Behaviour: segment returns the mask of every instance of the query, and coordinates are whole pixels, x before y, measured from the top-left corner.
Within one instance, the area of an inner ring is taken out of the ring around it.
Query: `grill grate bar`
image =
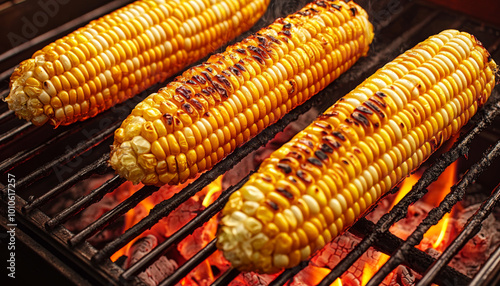
[[[121,122],[117,122],[108,129],[85,142],[77,145],[74,149],[51,161],[44,165],[17,182],[16,186],[18,190],[19,190],[32,184],[51,173],[53,167],[64,163],[80,153],[84,153],[95,145],[100,143],[108,138],[113,134],[114,129],[118,128]]]
[[[34,125],[30,122],[25,122],[24,124],[5,133],[1,136],[0,137],[0,146],[8,143],[12,143],[13,141],[13,139],[12,138],[17,136],[21,133],[31,128],[33,128],[30,130],[34,130]]]
[[[288,269],[284,271],[269,284],[269,286],[280,286],[284,285],[288,282],[293,280],[294,276],[300,272],[302,270],[309,265],[309,260],[305,260],[307,261],[302,261],[296,266],[292,268]]]
[[[192,257],[181,266],[170,276],[160,283],[159,286],[175,285],[190,272],[197,266],[201,263],[217,250],[216,247],[216,239],[213,239],[210,243]]]
[[[10,68],[6,70],[5,70],[1,73],[0,74],[0,81],[9,81],[10,76],[11,76],[14,71],[16,67],[17,66],[14,66]],[[7,90],[0,93],[1,97],[2,98],[6,97],[10,90],[7,87]],[[1,54],[0,56],[1,57]],[[1,59],[0,60],[1,62]]]
[[[396,251],[372,278],[368,283],[367,286],[372,286],[379,285],[388,274],[403,261],[408,253],[408,250],[419,243],[423,237],[423,235],[430,227],[438,222],[446,212],[450,212],[452,208],[458,201],[462,199],[465,193],[465,189],[483,172],[500,153],[500,139],[481,159],[481,160],[472,166],[469,171],[463,176],[459,182],[452,187],[451,191],[440,204],[438,207],[431,210],[428,215],[416,229],[408,238],[404,244],[399,248]]]
[[[5,123],[3,122],[14,118],[15,116],[15,115],[14,111],[10,110],[7,110],[1,114],[0,117],[0,123]],[[2,93],[0,93],[0,99],[3,99]]]
[[[68,244],[73,247],[80,244],[85,240],[104,228],[114,221],[119,217],[127,212],[134,207],[140,202],[158,190],[160,188],[153,186],[145,186],[143,187],[117,206],[104,214],[98,219],[89,225],[69,240]]]
[[[481,228],[482,223],[491,213],[496,204],[500,201],[500,185],[498,185],[489,198],[481,206],[468,220],[462,231],[446,249],[441,255],[438,260],[434,262],[417,285],[418,286],[430,285],[439,273],[441,269],[450,262],[450,261],[458,252]]]
[[[94,190],[89,194],[83,197],[81,197],[72,205],[56,215],[45,224],[46,229],[50,230],[54,229],[58,225],[62,224],[72,217],[76,215],[89,206],[99,201],[108,193],[112,192],[121,185],[126,182],[126,179],[122,178],[117,175],[107,181],[99,187]]]
[[[480,111],[472,118],[472,122],[475,126],[471,131],[460,137],[450,150],[439,157],[434,164],[424,171],[419,181],[413,186],[411,191],[397,204],[377,222],[375,231],[367,236],[338,264],[333,269],[323,280],[319,285],[326,286],[342,275],[362,254],[366,252],[371,245],[377,240],[381,234],[387,231],[393,224],[406,216],[409,205],[423,197],[427,192],[427,187],[453,162],[468,152],[469,146],[476,135],[478,134],[491,124],[493,120],[500,112],[500,103],[487,106]],[[495,89],[495,93],[498,97],[498,93]]]
[[[0,163],[0,172],[4,173],[14,168],[19,165],[23,162],[32,158],[46,149],[52,144],[56,143],[56,142],[73,134],[82,130],[82,125],[78,125],[71,129],[72,130],[67,130],[58,134],[54,137],[47,141],[39,145],[38,146],[27,151],[25,150],[19,152]]]
[[[215,280],[211,285],[212,286],[216,286],[229,285],[229,283],[235,279],[240,273],[241,272],[234,268],[230,268]]]
[[[82,180],[86,179],[96,172],[102,174],[106,170],[110,168],[106,166],[109,158],[109,154],[104,154],[103,156],[94,162],[89,165],[87,165],[76,173],[39,197],[29,203],[23,207],[23,212],[29,212],[38,207],[45,204],[51,200],[56,196],[62,192],[68,189],[78,182]]]
[[[235,185],[222,192],[220,196],[208,207],[171,236],[143,257],[123,273],[121,278],[125,280],[131,279],[133,275],[137,275],[144,270],[162,255],[173,245],[178,243],[190,234],[194,232],[194,230],[200,227],[211,218],[221,211],[228,200],[230,195],[241,187],[246,182],[247,182],[252,172]]]
[[[471,285],[483,286],[498,285],[499,281],[498,273],[500,269],[500,245],[497,248],[478,272],[470,284]]]

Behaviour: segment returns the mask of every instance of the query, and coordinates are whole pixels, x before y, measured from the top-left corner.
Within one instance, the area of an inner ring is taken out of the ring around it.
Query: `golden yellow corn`
[[[250,28],[263,14],[270,0],[140,0],[92,22],[72,33],[34,53],[31,59],[23,61],[11,76],[11,91],[6,100],[9,106],[20,118],[24,118],[39,126],[49,121],[53,126],[66,125],[89,118],[137,94],[155,83],[162,81],[180,71],[183,67],[200,59],[224,43]]]
[[[366,54],[373,35],[372,27],[364,10],[353,2],[329,1],[316,1],[291,16],[276,21],[256,34],[230,47],[223,53],[212,56],[206,63],[190,69],[157,93],[152,94],[136,107],[115,133],[115,139],[110,158],[110,163],[117,173],[135,183],[141,182],[150,185],[177,184],[195,176],[211,167],[244,142],[325,87],[356,62],[358,58]]]
[[[310,125],[263,162],[259,169],[240,190],[233,193],[223,211],[217,241],[217,245],[234,267],[244,271],[255,271],[269,273],[295,266],[301,261],[306,259],[353,223],[373,203],[417,167],[450,136],[458,131],[488,98],[495,84],[494,72],[496,65],[484,47],[472,35],[454,30],[448,30],[431,37],[386,65],[341,99]]]

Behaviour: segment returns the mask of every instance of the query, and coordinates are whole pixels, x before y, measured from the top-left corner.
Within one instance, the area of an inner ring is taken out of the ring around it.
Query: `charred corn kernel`
[[[353,2],[335,1],[319,1],[308,5],[302,10],[286,18],[276,20],[273,24],[235,45],[228,47],[224,53],[211,56],[207,62],[189,69],[157,93],[152,94],[135,108],[129,118],[141,117],[146,121],[152,120],[156,130],[165,130],[167,134],[156,139],[166,155],[184,154],[189,159],[186,167],[197,166],[197,172],[204,172],[244,142],[325,87],[366,53],[374,35],[365,10]],[[126,151],[120,147],[123,143],[131,141],[137,134],[136,130],[144,130],[142,122],[133,127],[137,123],[126,119],[116,133],[110,163],[117,173],[135,183],[141,182],[150,173],[138,165],[125,165],[121,162],[123,155],[138,156],[130,147]],[[261,181],[260,190],[247,189],[242,195],[249,201],[258,201],[267,195],[266,187],[272,189],[273,185]],[[270,207],[289,208],[288,194],[274,194],[269,199]],[[319,213],[319,206],[327,205],[325,192],[311,194],[312,199],[319,198],[321,202],[311,206],[311,213]],[[188,176],[168,176],[174,179],[169,182],[161,179],[161,173],[156,173],[160,178],[159,184],[176,184],[197,174],[190,171]],[[314,170],[311,178],[319,176],[322,172],[314,166],[316,162],[309,162]],[[268,211],[256,209],[256,215],[266,217]],[[158,162],[163,160],[161,151],[153,150],[153,154],[159,154]],[[300,193],[294,186],[289,186],[291,194]],[[155,116],[149,116],[149,110],[155,110]],[[189,156],[190,150],[194,150],[197,156]],[[305,183],[299,183],[300,188],[306,188]],[[353,167],[353,173],[360,170]],[[266,221],[274,221],[272,216]],[[159,119],[156,110],[161,112]],[[127,130],[134,131],[130,135]]]
[[[498,68],[486,50],[472,35],[454,30],[447,30],[429,38],[382,68],[331,107],[313,123],[276,151],[262,163],[258,172],[252,175],[247,183],[229,198],[231,205],[223,209],[217,244],[232,265],[240,270],[270,273],[295,266],[319,249],[353,223],[373,203],[416,168],[449,138],[456,133],[488,98],[495,83],[494,73]],[[251,196],[255,214],[248,213],[248,219],[253,218],[265,225],[272,221],[276,223],[282,215],[290,226],[287,231],[252,233],[248,241],[255,235],[268,243],[283,244],[269,253],[273,265],[261,265],[251,260],[253,253],[264,255],[259,249],[248,250],[246,240],[237,241],[237,237],[245,236],[226,222],[225,218],[249,202],[246,193],[260,193],[260,196]],[[260,180],[265,175],[273,184],[274,190],[259,191]],[[277,196],[287,198],[287,204],[278,203]],[[282,243],[289,237],[293,239],[291,246]],[[296,163],[298,153],[302,158],[302,162]],[[287,260],[279,255],[289,256]]]
[[[269,0],[157,0],[139,0],[95,21],[34,53],[31,59],[23,61],[11,76],[11,91],[6,99],[10,109],[15,111],[16,115],[40,126],[48,121],[55,126],[66,125],[89,118],[137,94],[150,86],[175,74],[185,66],[197,61],[219,46],[250,28],[266,10]],[[48,102],[46,94],[52,97],[59,96],[63,90],[67,93],[87,85],[85,98],[80,97],[74,102],[62,101],[64,106],[55,106]],[[104,95],[90,108],[82,108],[76,113],[76,104],[81,106],[90,104],[91,96]],[[31,108],[24,99],[26,95],[34,99],[42,108]],[[189,114],[182,114],[177,117],[185,125],[191,124],[192,120]],[[144,117],[157,119],[156,112],[147,111]],[[210,14],[217,15],[208,22],[204,19]],[[43,112],[51,106],[56,112]],[[133,173],[142,173],[139,169]]]

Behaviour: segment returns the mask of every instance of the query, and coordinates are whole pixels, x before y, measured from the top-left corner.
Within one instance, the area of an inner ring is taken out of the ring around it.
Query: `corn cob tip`
[[[45,60],[43,54],[32,59],[25,60],[17,67],[11,77],[10,85],[11,91],[4,101],[8,103],[9,109],[13,110],[18,117],[30,121],[37,126],[42,125],[50,119],[44,112],[42,102],[50,100],[50,96],[44,91],[42,83],[44,78],[46,75],[40,67],[44,64]]]
[[[118,145],[111,145],[111,153],[109,163],[120,177],[126,178],[134,184],[137,184],[144,180],[145,176],[146,176],[143,168],[139,165],[138,161],[142,158],[139,153],[149,152],[151,148],[151,144],[146,140],[140,136],[136,136],[131,139],[133,140],[126,141]],[[137,117],[138,120],[143,118]],[[156,161],[153,157],[152,159]]]

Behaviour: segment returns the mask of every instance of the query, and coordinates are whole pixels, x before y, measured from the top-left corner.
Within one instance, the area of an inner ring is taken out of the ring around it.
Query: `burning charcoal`
[[[467,243],[453,259],[450,263],[451,265],[464,274],[470,277],[474,276],[487,259],[500,243],[500,224],[492,214],[487,219],[483,221],[481,230],[470,240]],[[481,205],[477,204],[468,207],[459,213],[457,217],[454,221],[454,226],[458,232],[462,230],[468,219]]]
[[[177,270],[178,264],[174,261],[176,260],[168,259],[164,256],[162,256],[143,272],[137,276],[142,279],[148,286],[154,286],[158,285],[158,284]]]
[[[265,286],[270,284],[277,276],[276,274],[259,274],[252,272],[243,272],[235,279],[228,285],[233,286],[246,286],[250,285],[255,286]]]
[[[135,186],[128,182],[126,182],[111,193],[106,194],[101,200],[96,203],[91,205],[83,210],[80,214],[69,220],[64,225],[71,231],[78,232],[92,223],[108,211],[112,209],[128,197],[134,192],[140,188],[140,186]],[[124,218],[122,217],[112,223],[107,227],[89,239],[89,242],[93,245],[98,247],[122,234],[124,230]],[[76,193],[83,192],[86,194],[98,187],[104,182],[103,178],[91,178],[84,184],[75,185]]]
[[[85,180],[79,182],[72,187],[55,198],[53,203],[51,204],[51,208],[46,211],[49,216],[51,216],[67,208],[73,204],[75,200],[87,194],[92,190],[98,187],[104,183],[104,182],[112,177],[112,174],[101,176],[95,176]]]
[[[150,266],[143,272],[138,275],[143,281],[147,285],[157,285],[163,280],[174,272],[178,267],[176,261],[168,259],[164,256],[162,256]],[[143,257],[148,253],[155,247],[157,246],[158,242],[157,238],[153,235],[150,234],[137,240],[131,247],[128,252],[128,258],[125,264],[125,270],[131,266]]]
[[[384,285],[393,286],[410,286],[415,285],[416,281],[416,278],[414,272],[410,269],[404,266],[399,265],[393,273],[392,277],[388,283],[384,283]]]
[[[187,259],[191,257],[199,251],[209,243],[215,236],[217,225],[216,219],[212,219],[204,224],[203,226],[195,230],[194,233],[188,236],[182,241],[178,244],[177,248],[182,256]]]
[[[127,255],[128,259],[125,265],[125,268],[128,268],[139,260],[148,253],[155,247],[156,247],[158,243],[157,239],[153,234],[152,236],[151,234],[144,237],[140,238],[133,244],[129,250]]]
[[[105,195],[104,198],[86,208],[79,214],[64,224],[70,231],[78,232],[96,220],[108,211],[112,209],[141,187],[139,185],[135,186],[129,182],[126,182],[112,192]],[[123,219],[122,217],[105,229],[88,240],[94,245],[99,245],[115,238],[123,233]],[[113,177],[109,175],[101,177],[93,177],[78,184],[68,190],[67,193],[72,194],[79,194],[86,195],[104,183],[106,179]],[[73,199],[68,202],[73,202]]]
[[[217,251],[209,257],[208,260],[211,266],[215,267],[220,271],[218,272],[223,273],[230,268],[230,262],[226,260],[223,256],[222,252],[218,251]]]
[[[290,286],[301,286],[316,285],[320,283],[321,281],[331,270],[327,268],[317,267],[310,264],[301,271],[296,275],[294,276],[293,280],[290,284]]]
[[[438,251],[433,248],[428,248],[424,251],[428,254],[433,258],[438,259],[441,254],[442,253]]]
[[[196,197],[196,198],[192,197],[182,204],[169,215],[165,218],[161,220],[159,224],[156,225],[162,230],[155,228],[155,230],[159,232],[166,237],[170,236],[177,231],[188,222],[195,217],[198,213],[204,209],[202,205],[200,200]]]
[[[361,283],[361,276],[357,276],[357,278],[353,273],[349,272],[342,276],[342,285],[349,286],[362,286]]]

